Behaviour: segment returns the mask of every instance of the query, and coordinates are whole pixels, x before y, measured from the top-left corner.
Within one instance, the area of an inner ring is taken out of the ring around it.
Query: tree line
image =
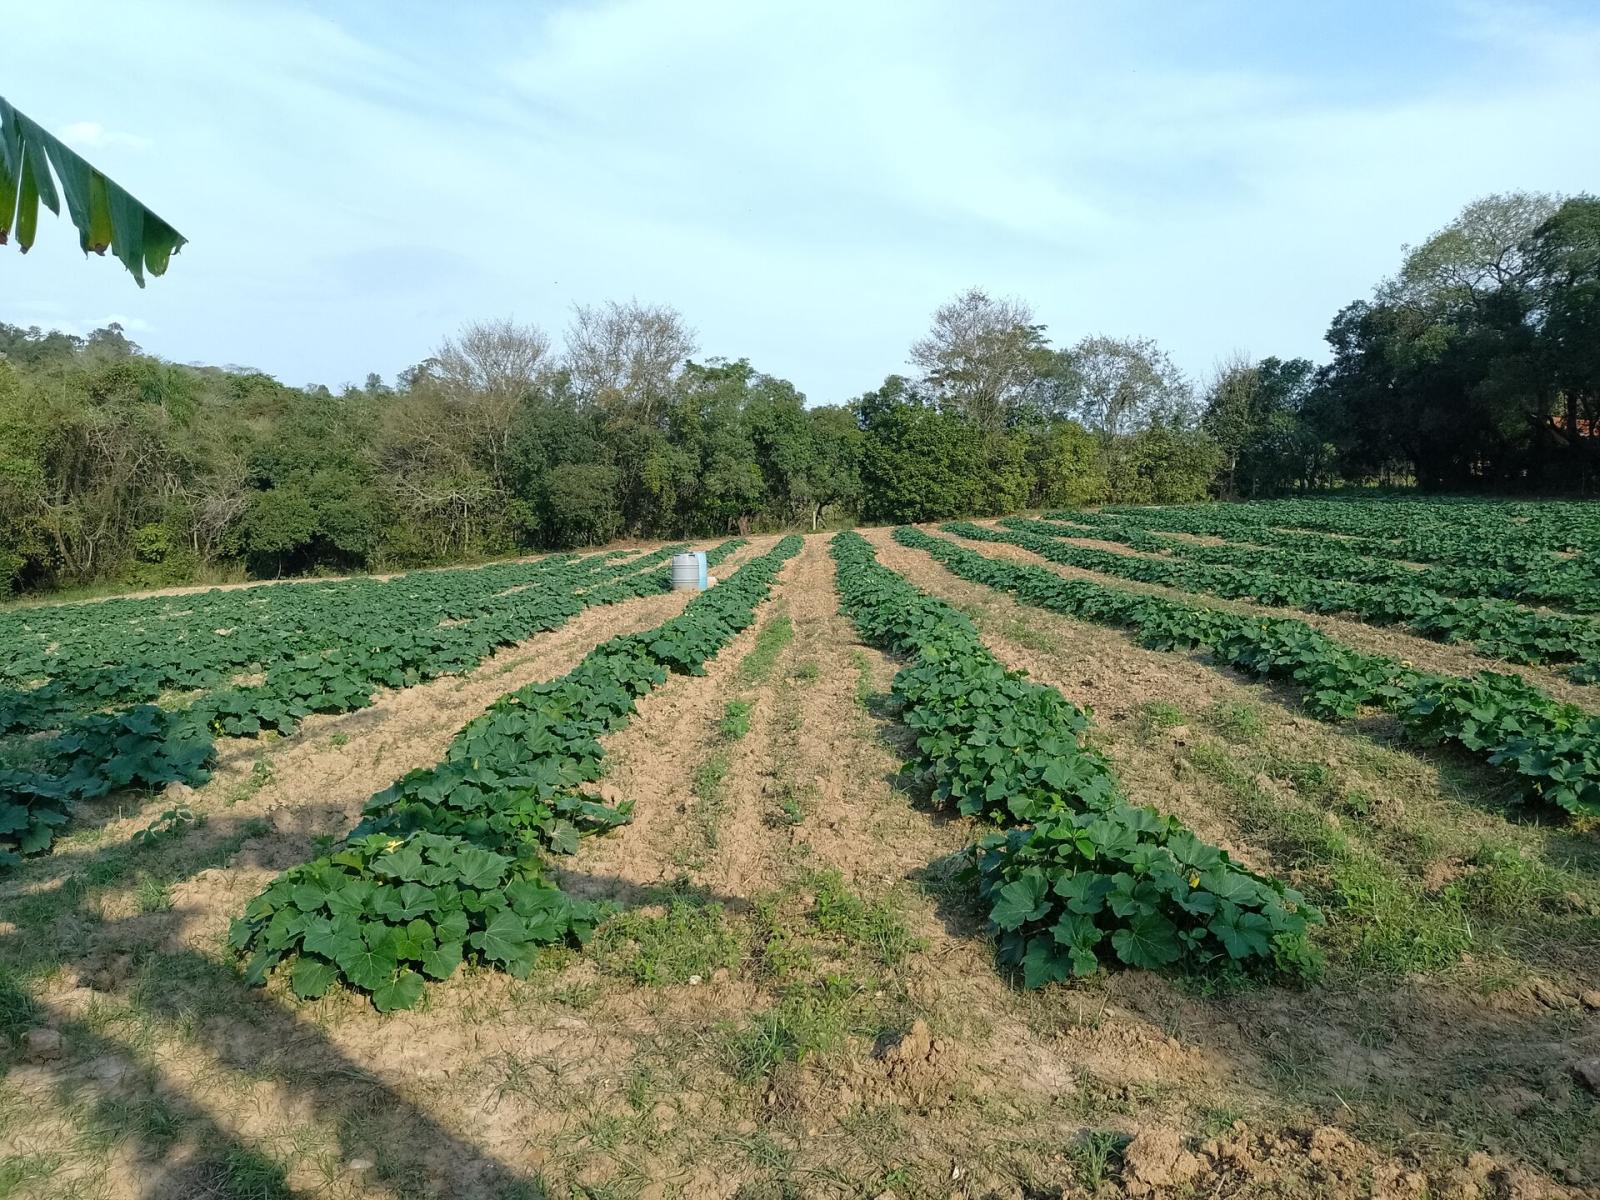
[[[1600,465],[1600,198],[1514,193],[1483,197],[1418,246],[1407,248],[1398,273],[1336,315],[1326,335],[1332,360],[1317,368],[1304,359],[1229,362],[1219,369],[1208,393],[1203,425],[1224,452],[1217,492],[1252,496],[1370,481],[1416,485],[1432,491],[1592,492]]]
[[[810,405],[793,385],[742,360],[699,359],[695,333],[673,308],[629,302],[577,307],[561,337],[505,320],[469,325],[391,383],[371,374],[362,386],[293,388],[257,371],[175,364],[141,352],[116,325],[79,337],[0,324],[0,593],[112,582],[136,585],[434,564],[634,538],[676,538],[850,523],[918,521],[1107,502],[1177,502],[1379,482],[1438,488],[1588,488],[1600,429],[1600,200],[1516,195],[1483,198],[1405,257],[1398,273],[1333,319],[1328,363],[1233,356],[1197,385],[1150,339],[1091,336],[1057,347],[1027,303],[971,289],[938,308],[903,372],[844,404]]]

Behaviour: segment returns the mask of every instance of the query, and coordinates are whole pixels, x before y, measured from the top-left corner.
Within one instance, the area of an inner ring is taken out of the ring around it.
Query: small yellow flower
[[[1198,873],[1191,873],[1188,881],[1191,888],[1199,887],[1200,877]]]
[[[397,838],[389,838],[385,847],[386,851],[392,851],[402,845],[403,839]]]

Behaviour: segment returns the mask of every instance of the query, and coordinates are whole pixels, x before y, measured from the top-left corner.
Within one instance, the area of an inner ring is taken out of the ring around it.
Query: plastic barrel
[[[673,556],[671,560],[671,588],[675,591],[689,591],[701,589],[702,556],[691,553],[684,553]]]
[[[695,552],[698,568],[698,586],[700,590],[705,590],[708,586],[708,562],[706,552]]]

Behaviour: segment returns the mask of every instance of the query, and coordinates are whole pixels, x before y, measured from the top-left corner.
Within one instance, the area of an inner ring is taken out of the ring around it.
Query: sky
[[[970,286],[1028,301],[1058,346],[1091,334],[1152,337],[1197,381],[1229,354],[1323,357],[1329,319],[1399,266],[1403,244],[1421,242],[1475,196],[1501,191],[1600,192],[1600,6],[1588,0],[1532,4],[1423,0],[1121,0],[1117,3],[905,0],[596,0],[590,3],[53,2],[4,5],[7,99],[70,143],[191,239],[166,274],[141,291],[112,258],[83,257],[69,222],[44,214],[34,251],[0,250],[0,321],[81,332],[115,319],[146,349],[175,361],[246,365],[299,385],[394,377],[469,320],[508,316],[560,335],[575,304],[629,299],[675,306],[697,332],[701,357],[742,358],[797,385],[813,404],[846,401],[900,371],[937,305]]]

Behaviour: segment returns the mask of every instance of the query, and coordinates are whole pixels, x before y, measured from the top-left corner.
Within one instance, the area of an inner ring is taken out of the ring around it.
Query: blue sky
[[[175,360],[251,365],[292,383],[360,381],[372,369],[392,377],[469,319],[508,315],[560,333],[574,303],[629,298],[676,305],[698,332],[703,355],[744,356],[824,403],[845,400],[900,369],[935,305],[971,284],[1029,300],[1058,344],[1092,333],[1153,336],[1196,378],[1227,353],[1321,356],[1328,319],[1397,266],[1403,243],[1420,241],[1475,196],[1496,190],[1600,191],[1600,5],[1562,4],[1239,2],[963,3],[807,0],[620,0],[583,4],[56,3],[8,10],[6,97],[75,145],[192,239],[167,274],[141,292],[112,260],[82,259],[69,224],[46,216],[32,254],[0,253],[0,321],[84,330],[115,317],[148,349]]]

